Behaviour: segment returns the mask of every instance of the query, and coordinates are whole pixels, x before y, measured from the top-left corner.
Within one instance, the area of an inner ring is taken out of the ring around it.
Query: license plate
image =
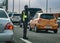
[[[46,28],[51,28],[51,26],[46,26]]]

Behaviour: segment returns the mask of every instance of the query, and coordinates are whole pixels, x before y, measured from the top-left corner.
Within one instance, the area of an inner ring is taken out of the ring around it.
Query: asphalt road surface
[[[37,32],[27,30],[27,34],[28,40],[26,41],[30,41],[32,43],[60,43],[60,29],[58,29],[58,33],[56,34],[52,33],[54,32],[52,31],[47,32],[43,31],[36,33]],[[29,42],[25,42],[25,41],[21,39],[23,35],[23,28],[19,27],[19,25],[13,25],[15,26],[14,31],[14,42],[17,43],[27,43]]]

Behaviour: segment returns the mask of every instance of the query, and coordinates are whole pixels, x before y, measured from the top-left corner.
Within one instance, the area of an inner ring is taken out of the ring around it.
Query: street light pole
[[[19,15],[20,13],[20,0],[19,1]]]
[[[13,7],[12,12],[14,12],[14,0],[13,1]]]
[[[46,14],[48,11],[48,0],[46,0]]]

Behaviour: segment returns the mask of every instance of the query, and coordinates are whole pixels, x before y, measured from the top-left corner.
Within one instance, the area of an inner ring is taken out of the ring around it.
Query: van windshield
[[[41,14],[40,18],[47,19],[54,19],[54,15],[52,14]]]

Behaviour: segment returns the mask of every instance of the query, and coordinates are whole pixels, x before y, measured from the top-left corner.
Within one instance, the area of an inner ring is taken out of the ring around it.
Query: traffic
[[[50,8],[51,6],[48,8],[48,4],[49,6],[48,1],[49,0],[46,0],[46,9],[45,8],[43,3],[42,5],[41,2],[45,2],[45,1],[40,1],[40,2],[36,0],[32,0],[34,1],[30,3],[30,0],[29,1],[29,6],[28,4],[26,4],[25,5],[24,1],[20,2],[20,0],[19,0],[19,4],[18,3],[18,1],[14,0],[0,0],[0,43],[60,43],[60,12],[57,12],[60,11],[60,10],[59,11],[58,8],[57,9],[58,11],[55,11],[56,9],[54,10],[52,9],[56,8],[56,6],[54,6],[51,4],[52,2],[49,3],[54,7]],[[59,6],[57,4],[56,3],[57,7]],[[18,10],[18,6],[17,5],[19,5],[19,8]],[[33,5],[30,5],[31,3]],[[12,10],[11,8],[12,5]],[[27,3],[28,2],[28,1],[26,2]],[[41,6],[39,5],[41,4]],[[16,3],[17,1],[17,4]],[[33,4],[34,3],[36,4]],[[23,5],[24,4],[24,7]]]

